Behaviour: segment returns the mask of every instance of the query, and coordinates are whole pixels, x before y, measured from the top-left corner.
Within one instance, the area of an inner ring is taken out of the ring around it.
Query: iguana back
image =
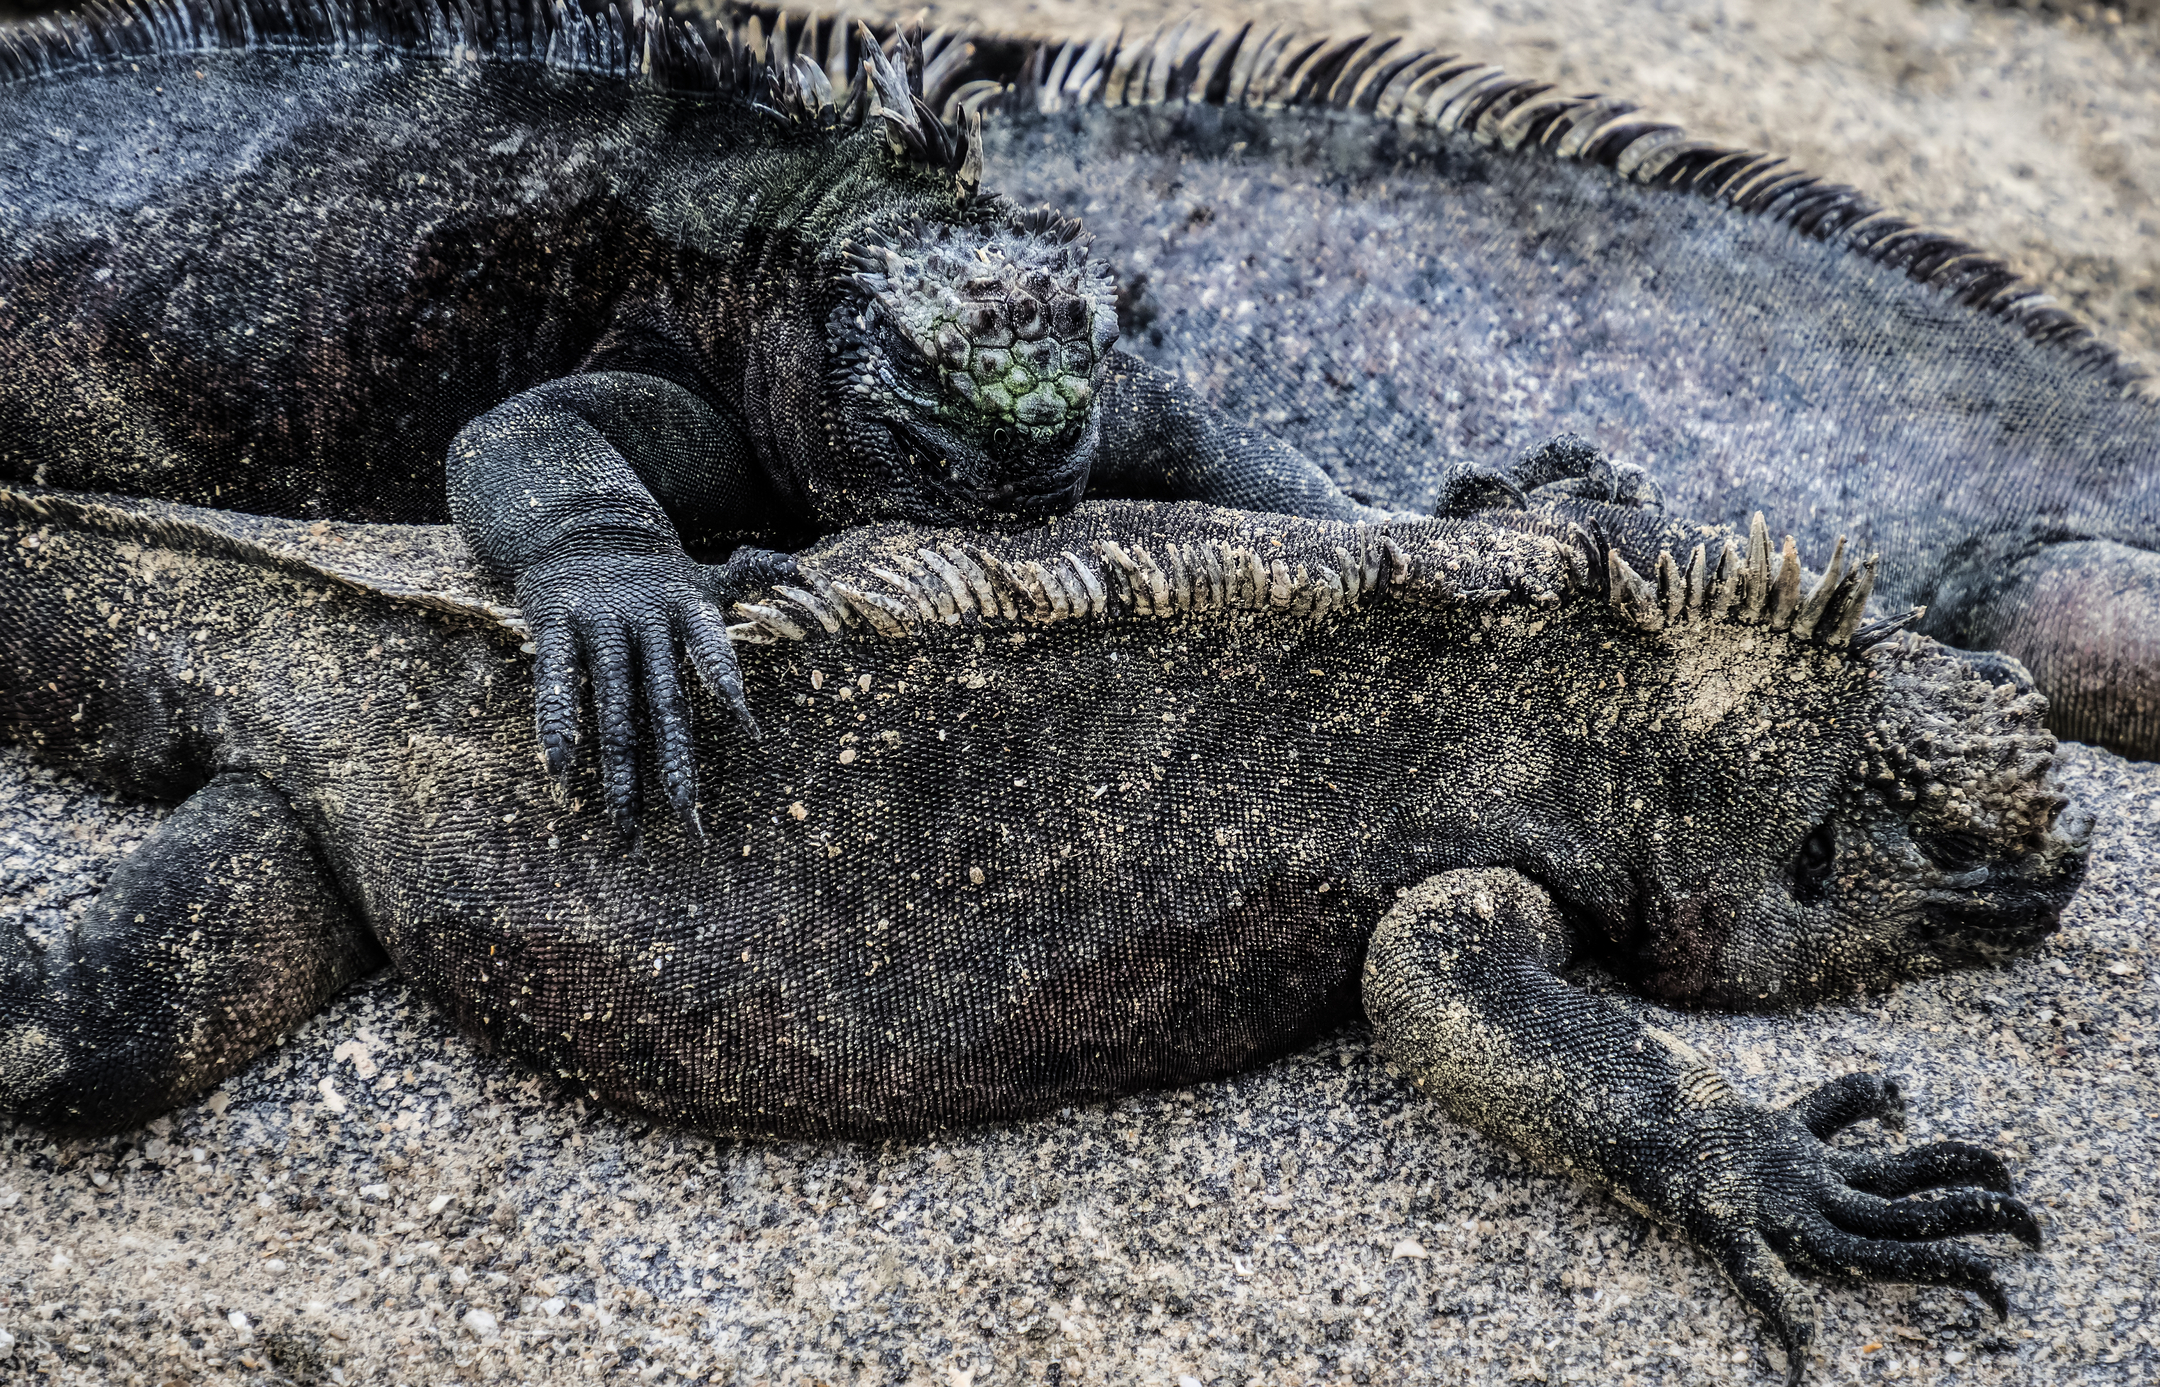
[[[864,166],[874,149],[757,107],[686,53],[669,53],[653,81],[621,79],[623,28],[513,4],[482,39],[426,4],[300,8],[283,37],[250,37],[247,5],[145,8],[139,56],[124,50],[132,31],[109,20],[91,32],[122,50],[68,63],[38,50],[17,53],[0,153],[0,465],[13,478],[278,515],[446,522],[445,453],[459,428],[519,391],[576,372],[627,306],[676,289],[687,321],[755,313],[742,300],[785,294],[792,244],[767,248],[775,209],[810,185],[854,210],[906,206]],[[712,362],[740,377],[747,343],[718,340]],[[199,50],[160,31],[185,21],[203,25]],[[787,522],[734,515],[736,529]]]
[[[2160,403],[2139,369],[1985,251],[1887,212],[1859,191],[1810,176],[1767,154],[1706,143],[1616,97],[1567,94],[1464,57],[1356,37],[1327,43],[1251,29],[1202,34],[1182,26],[1133,43],[1048,43],[990,70],[1016,87],[988,136],[1012,195],[1087,213],[1122,272],[1120,309],[1128,348],[1304,450],[1352,493],[1389,506],[1427,507],[1453,470],[1489,464],[1570,430],[1660,478],[1673,514],[1742,528],[1757,507],[1788,520],[1809,552],[1842,535],[1884,556],[1881,599],[1929,608],[1923,628],[1955,646],[2010,649],[2033,666],[2059,732],[2160,755]]]

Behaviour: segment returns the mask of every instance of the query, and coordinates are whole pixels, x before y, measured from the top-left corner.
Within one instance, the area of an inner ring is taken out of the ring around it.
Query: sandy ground
[[[714,1141],[622,1122],[471,1046],[389,976],[357,989],[205,1102],[115,1140],[71,1143],[0,1123],[0,1378],[71,1383],[569,1381],[921,1384],[1514,1382],[1765,1383],[1775,1380],[1755,1323],[1698,1254],[1609,1200],[1547,1174],[1418,1104],[1357,1032],[1240,1079],[922,1144],[880,1146]],[[1973,1383],[2138,1383],[2160,1378],[2160,1138],[2153,920],[2160,914],[2160,768],[2077,749],[2066,778],[2103,823],[2091,881],[2057,940],[2006,972],[1960,975],[1789,1017],[1663,1016],[1753,1097],[1780,1102],[1854,1068],[1894,1072],[1913,1097],[1903,1138],[1862,1130],[1850,1142],[1977,1138],[2011,1154],[2049,1234],[2038,1255],[2002,1240],[2017,1317],[1999,1328],[1961,1292],[1826,1287],[1819,1379]],[[1281,4],[1260,14],[1325,29],[1396,28],[1576,87],[1631,93],[1709,136],[1774,148],[2012,255],[2123,341],[2160,361],[2159,125],[2154,28],[1949,5],[1580,2],[1490,7]],[[0,909],[55,929],[156,819],[0,752]],[[973,11],[997,26],[1093,30],[1105,7],[1043,4]]]

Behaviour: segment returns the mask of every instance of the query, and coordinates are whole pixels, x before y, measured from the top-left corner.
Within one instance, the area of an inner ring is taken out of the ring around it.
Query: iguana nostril
[[[1064,401],[1051,389],[1044,387],[1031,392],[1016,401],[1014,409],[1015,417],[1025,424],[1041,426],[1054,425],[1062,420],[1065,410]]]

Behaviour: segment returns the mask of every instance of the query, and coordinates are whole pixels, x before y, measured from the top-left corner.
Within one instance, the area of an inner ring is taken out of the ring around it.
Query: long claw
[[[573,630],[559,622],[537,632],[534,676],[536,692],[536,728],[546,772],[565,791],[574,761],[577,738],[577,677],[576,640]]]
[[[669,804],[694,842],[704,840],[696,808],[697,776],[690,713],[676,672],[675,643],[665,626],[655,622],[638,630],[637,648],[647,710],[652,720],[663,791]]]
[[[1902,1126],[1903,1102],[1896,1082],[1871,1073],[1853,1073],[1824,1084],[1795,1103],[1790,1110],[1818,1141],[1826,1141],[1840,1130],[1871,1117],[1893,1127]]]
[[[1956,1186],[1976,1186],[2008,1195],[2014,1187],[2007,1164],[1996,1154],[1967,1142],[1944,1141],[1881,1155],[1859,1155],[1834,1151],[1834,1168],[1850,1188],[1888,1197],[1897,1197],[1929,1189]]]
[[[748,705],[739,666],[719,615],[708,603],[698,603],[683,614],[684,643],[700,677],[710,691],[730,705],[746,738],[754,743],[762,740],[762,732]]]

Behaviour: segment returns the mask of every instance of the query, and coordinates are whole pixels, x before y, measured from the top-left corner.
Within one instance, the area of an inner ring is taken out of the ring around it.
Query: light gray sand
[[[1695,1252],[1606,1199],[1544,1173],[1416,1103],[1356,1033],[1239,1080],[906,1147],[712,1142],[620,1122],[471,1047],[389,977],[348,996],[210,1101],[114,1142],[59,1142],[0,1125],[0,1379],[122,1384],[272,1379],[431,1383],[471,1378],[864,1384],[1453,1382],[1766,1383],[1775,1380],[1755,1323]],[[1903,1288],[1824,1289],[1821,1380],[2132,1383],[2160,1378],[2156,1174],[2160,1114],[2152,921],[2160,914],[2160,768],[2078,750],[2070,783],[2102,816],[2093,878],[2061,936],[2013,970],[1912,984],[1881,998],[1784,1017],[1673,1016],[1665,1021],[1755,1096],[1776,1102],[1857,1067],[1895,1072],[1914,1100],[1906,1141],[1967,1136],[2010,1152],[2050,1236],[2036,1256],[2003,1239],[2018,1318],[2001,1330],[1964,1294]],[[1407,29],[1573,87],[1629,92],[1712,137],[1775,147],[2014,256],[2128,344],[2160,359],[2159,89],[2152,28],[2064,22],[1953,5],[1696,3],[1410,8],[1277,4],[1312,27]],[[48,929],[153,822],[0,753],[0,906]],[[975,14],[1000,27],[1093,28],[1074,4],[984,7]]]

